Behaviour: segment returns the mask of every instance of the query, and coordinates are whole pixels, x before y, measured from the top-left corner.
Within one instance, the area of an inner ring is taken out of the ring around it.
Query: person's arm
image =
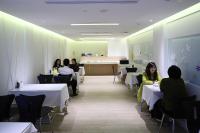
[[[72,79],[75,79],[76,81],[76,76],[74,71],[75,70],[71,69],[72,73]]]
[[[160,89],[162,93],[164,91],[166,86],[165,84],[165,82],[166,84],[165,79],[162,79],[160,83]]]
[[[157,77],[158,81],[156,81],[159,85],[160,83],[162,79],[162,78],[159,73],[157,73]]]
[[[153,81],[149,80],[146,74],[144,73],[142,77],[142,83],[145,85],[152,85],[153,83]]]

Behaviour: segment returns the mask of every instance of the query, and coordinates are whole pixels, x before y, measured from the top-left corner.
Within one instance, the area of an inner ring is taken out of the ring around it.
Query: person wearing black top
[[[73,72],[78,72],[79,71],[79,67],[78,63],[77,63],[75,58],[74,58],[72,59],[71,60],[72,65],[71,63],[70,65],[70,69],[71,68],[75,71]]]

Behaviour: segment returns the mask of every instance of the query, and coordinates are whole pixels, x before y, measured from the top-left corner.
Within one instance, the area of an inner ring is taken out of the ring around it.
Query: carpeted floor
[[[68,110],[69,114],[65,116],[61,115],[57,115],[54,121],[54,132],[57,133],[155,133],[158,131],[158,127],[160,123],[152,119],[147,111],[141,112],[135,98],[130,90],[126,86],[119,83],[113,84],[113,76],[99,76],[97,77],[93,76],[89,76],[85,78],[84,83],[80,85],[80,92],[78,96],[72,98],[71,102],[69,103]],[[165,125],[162,129],[161,133],[167,133],[171,131],[170,125]],[[184,133],[180,127],[176,132]]]

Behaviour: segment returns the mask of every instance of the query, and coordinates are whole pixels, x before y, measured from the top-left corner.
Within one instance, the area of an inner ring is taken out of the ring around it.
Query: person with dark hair
[[[161,80],[160,87],[161,92],[163,92],[163,103],[162,103],[164,108],[168,111],[173,111],[174,107],[176,107],[178,103],[177,103],[179,100],[180,99],[187,96],[186,88],[183,79],[181,77],[181,72],[180,68],[174,65],[173,65],[169,67],[168,72],[169,78],[165,78]]]
[[[143,74],[142,78],[142,82],[138,91],[137,95],[137,99],[139,103],[142,101],[142,97],[143,85],[151,85],[155,83],[158,83],[161,79],[160,75],[158,74],[156,64],[153,62],[151,62],[147,64],[145,72]]]
[[[53,66],[52,71],[53,76],[54,75],[58,75],[58,73],[59,75],[58,70],[61,66],[62,68],[61,61],[60,59],[56,59]]]
[[[76,90],[77,84],[77,80],[75,78],[75,74],[73,69],[69,68],[69,59],[64,59],[63,63],[64,65],[64,67],[59,68],[58,71],[60,75],[72,75],[72,80],[70,82],[71,87],[72,85],[73,95],[76,96],[77,95]]]
[[[73,72],[78,72],[79,70],[79,64],[77,63],[75,58],[71,59],[70,69],[71,68],[75,71]]]

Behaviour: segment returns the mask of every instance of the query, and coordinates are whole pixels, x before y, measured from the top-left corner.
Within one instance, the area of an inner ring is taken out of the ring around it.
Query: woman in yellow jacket
[[[153,62],[151,62],[147,64],[145,72],[143,74],[142,78],[142,82],[138,91],[137,98],[138,102],[140,103],[142,101],[142,97],[143,85],[151,85],[155,83],[156,82],[158,82],[158,84],[161,80],[161,78],[157,71],[157,68],[155,63]]]

